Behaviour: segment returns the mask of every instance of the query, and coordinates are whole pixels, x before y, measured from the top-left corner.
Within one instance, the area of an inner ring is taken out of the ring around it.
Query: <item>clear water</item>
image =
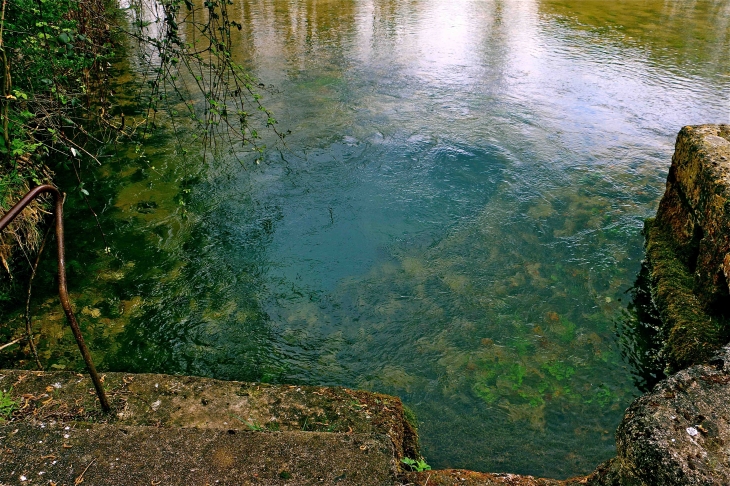
[[[159,139],[141,164],[133,149],[87,177],[112,247],[112,256],[104,256],[102,239],[88,222],[70,222],[76,235],[69,248],[74,299],[102,368],[196,374],[230,379],[340,385],[396,394],[418,414],[424,456],[431,465],[560,477],[586,473],[614,454],[613,433],[627,404],[639,394],[618,347],[615,330],[642,259],[642,222],[654,212],[662,192],[677,130],[687,124],[730,122],[730,3],[725,1],[485,0],[393,0],[333,1],[235,0],[243,29],[237,54],[259,79],[273,86],[264,102],[293,134],[259,166],[242,171],[235,163],[203,166],[196,158],[180,159],[169,140]],[[58,367],[80,366],[62,327],[62,316],[51,296],[35,307],[45,324],[42,358]],[[52,267],[38,278],[52,280]]]

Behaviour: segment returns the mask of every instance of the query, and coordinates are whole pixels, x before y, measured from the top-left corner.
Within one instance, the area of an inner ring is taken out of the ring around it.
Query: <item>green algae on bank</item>
[[[648,219],[645,226],[647,259],[655,303],[663,323],[663,334],[667,337],[662,352],[668,367],[666,374],[706,361],[724,342],[728,336],[721,321],[707,313],[694,291],[694,278],[688,267],[678,255],[680,251],[672,240],[669,230],[654,219]]]

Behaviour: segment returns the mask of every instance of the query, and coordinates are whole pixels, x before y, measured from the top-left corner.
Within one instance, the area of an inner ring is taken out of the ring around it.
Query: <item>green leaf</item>
[[[401,458],[401,462],[409,467],[412,471],[419,472],[431,470],[431,468],[424,459],[415,460],[407,457]]]

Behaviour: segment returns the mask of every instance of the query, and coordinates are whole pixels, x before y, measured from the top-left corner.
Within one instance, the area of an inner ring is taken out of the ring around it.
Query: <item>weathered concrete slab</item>
[[[0,484],[17,485],[81,484],[118,486],[131,485],[315,485],[395,485],[396,467],[392,445],[388,437],[358,434],[335,434],[294,431],[284,432],[264,432],[206,429],[165,428],[97,424],[93,425],[33,424],[23,423],[0,426]]]
[[[698,295],[707,303],[712,303],[728,294],[727,284],[722,271],[723,261],[730,251],[730,125],[686,126],[679,132],[667,182],[666,190],[657,213],[657,220],[670,226],[679,246],[691,249],[687,257],[695,260],[687,263],[694,267]]]
[[[392,440],[396,457],[419,457],[416,429],[406,419],[401,401],[397,397],[342,388],[276,385],[224,381],[198,377],[144,374],[104,373],[104,384],[114,411],[110,416],[102,413],[88,376],[67,372],[36,372],[21,370],[0,370],[0,389],[10,390],[23,407],[16,414],[19,419],[78,421],[132,425],[152,425],[158,427],[188,427],[272,431],[300,431],[386,435]]]
[[[80,478],[91,485],[208,484],[395,484],[402,454],[418,455],[416,432],[406,420],[399,398],[340,388],[285,386],[222,381],[196,377],[143,374],[105,373],[104,382],[113,410],[109,415],[102,412],[88,376],[69,372],[36,372],[21,370],[0,370],[0,387],[19,404],[10,421],[0,427],[0,484],[77,484]]]

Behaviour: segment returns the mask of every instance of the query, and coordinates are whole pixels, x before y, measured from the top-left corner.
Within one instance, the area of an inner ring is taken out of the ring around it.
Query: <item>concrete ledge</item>
[[[92,485],[207,484],[340,484],[365,485],[396,484],[402,456],[419,457],[416,429],[406,420],[400,400],[396,397],[341,388],[313,387],[231,382],[195,377],[143,374],[105,373],[104,384],[114,411],[103,414],[88,376],[69,372],[37,372],[18,370],[0,370],[0,389],[12,397],[17,405],[10,420],[0,427],[0,484],[79,484],[79,478]]]
[[[0,389],[9,390],[20,403],[20,409],[15,415],[17,420],[72,422],[76,421],[128,425],[149,425],[157,427],[185,427],[272,431],[298,431],[359,434],[378,434],[388,436],[392,441],[396,457],[419,457],[418,438],[414,426],[406,420],[401,400],[393,396],[341,388],[279,385],[225,381],[197,377],[148,374],[107,373],[102,376],[114,412],[107,416],[100,410],[89,376],[67,372],[37,372],[21,370],[0,370]]]
[[[265,433],[233,430],[164,428],[99,424],[89,427],[85,425],[39,424],[22,423],[0,426],[3,451],[0,463],[0,477],[9,485],[81,484],[118,486],[123,485],[232,485],[251,484],[274,485],[294,484],[391,485],[395,476],[394,452],[389,437],[360,434],[337,434],[294,431]]]
[[[695,275],[696,290],[704,304],[711,305],[728,295],[728,284],[723,277],[722,266],[725,256],[730,253],[730,125],[685,126],[678,135],[667,182],[666,190],[657,213],[657,222],[670,228],[675,242],[682,253],[683,260]]]

